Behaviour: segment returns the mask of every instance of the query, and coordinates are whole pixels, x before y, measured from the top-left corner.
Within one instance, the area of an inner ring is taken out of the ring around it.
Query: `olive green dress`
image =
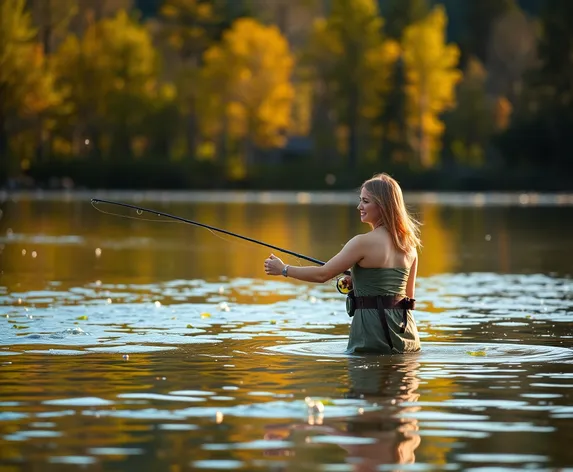
[[[352,321],[346,353],[361,353],[370,352],[386,354],[395,354],[411,352],[416,352],[420,350],[420,341],[414,318],[410,309],[407,313],[407,325],[404,333],[400,332],[403,319],[403,308],[385,309],[386,317],[388,322],[393,349],[389,346],[377,309],[356,309]],[[405,268],[364,268],[355,263],[352,269],[352,279],[355,296],[399,295],[405,297],[409,270]]]

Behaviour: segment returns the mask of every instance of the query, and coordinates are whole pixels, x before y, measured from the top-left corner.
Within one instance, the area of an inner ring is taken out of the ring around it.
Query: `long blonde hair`
[[[406,253],[421,246],[420,231],[419,227],[421,223],[419,222],[408,213],[404,200],[401,188],[395,179],[384,173],[381,173],[366,181],[362,185],[361,189],[365,190],[369,195],[371,199],[378,207],[381,214],[381,218],[378,224],[385,227],[391,236],[394,246],[400,251]]]

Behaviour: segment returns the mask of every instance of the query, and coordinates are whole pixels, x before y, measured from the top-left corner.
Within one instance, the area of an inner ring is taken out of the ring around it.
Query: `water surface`
[[[366,230],[358,220],[355,194],[216,193],[76,194],[2,195],[0,228],[0,470],[292,470],[303,471],[446,470],[553,470],[573,467],[569,444],[573,439],[572,269],[573,199],[562,195],[407,195],[410,205],[424,224],[415,315],[423,342],[422,353],[400,356],[349,356],[343,355],[350,321],[344,310],[344,301],[332,284],[315,285],[264,276],[263,261],[270,251],[184,224],[123,218],[100,213],[90,205],[90,197],[119,199],[217,226],[324,260],[332,256],[352,235]],[[288,255],[288,264],[304,263]]]

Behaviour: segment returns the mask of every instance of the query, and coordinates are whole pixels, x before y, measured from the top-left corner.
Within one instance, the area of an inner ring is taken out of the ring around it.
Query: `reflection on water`
[[[100,214],[90,206],[87,198],[6,200],[0,205],[0,465],[13,470],[60,470],[67,465],[92,470],[271,470],[324,471],[427,470],[483,468],[552,470],[573,466],[568,444],[573,440],[572,280],[573,255],[567,249],[573,224],[573,208],[565,197],[481,196],[409,197],[425,227],[415,314],[424,343],[421,354],[385,357],[343,355],[350,321],[334,285],[313,286],[281,278],[265,278],[261,265],[269,250],[183,224],[149,222]],[[363,230],[349,196],[244,194],[239,203],[222,202],[207,194],[208,204],[179,194],[143,205],[220,227],[321,259],[328,259],[349,237]]]
[[[316,447],[320,445],[337,445],[346,462],[352,465],[346,469],[366,472],[379,470],[378,466],[390,464],[394,465],[413,464],[415,460],[415,452],[421,441],[418,431],[417,420],[413,418],[403,418],[400,414],[418,410],[414,404],[420,396],[417,392],[419,381],[416,374],[419,365],[413,360],[398,364],[381,361],[375,358],[367,360],[348,358],[347,363],[349,382],[348,391],[345,395],[349,404],[356,398],[366,400],[373,408],[358,408],[358,415],[342,418],[324,415],[323,410],[310,409],[307,423],[290,422],[268,425],[265,430],[265,440],[278,440],[302,447]],[[295,464],[302,468],[308,460],[305,454],[294,459]],[[290,456],[293,451],[292,445],[281,450],[280,455]]]

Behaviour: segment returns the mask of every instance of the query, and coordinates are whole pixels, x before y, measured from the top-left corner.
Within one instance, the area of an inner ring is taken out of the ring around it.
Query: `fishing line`
[[[148,210],[138,207],[137,208],[136,212],[138,216],[134,216],[112,212],[104,210],[96,204],[101,203],[125,206],[118,202],[114,202],[96,199],[91,199],[91,206],[101,213],[122,218],[158,223],[185,224],[189,221],[181,221],[174,219],[154,219],[142,217],[143,213],[148,211],[151,212],[157,216],[168,216],[160,212],[159,213],[155,210]],[[240,240],[228,238],[220,234],[218,234],[212,229],[205,227],[212,235],[229,244],[237,244],[241,246],[247,246],[246,242]],[[296,263],[298,266],[302,266],[301,260],[296,257]],[[134,209],[131,205],[127,208]]]
[[[324,265],[325,262],[312,257],[308,256],[245,236],[226,230],[202,223],[167,213],[130,204],[94,198],[91,201],[92,206],[102,213],[117,216],[144,221],[159,222],[169,222],[164,220],[144,218],[138,218],[144,213],[148,213],[160,217],[164,217],[173,220],[172,222],[176,222],[189,224],[209,230],[213,235],[220,236],[215,233],[220,233],[269,248],[319,265]],[[137,212],[138,217],[107,212],[97,207],[98,203],[113,205],[134,210]],[[336,285],[338,290],[342,293],[348,293],[341,290],[345,288],[341,285],[339,278]],[[350,271],[345,271],[344,275],[350,275]]]
[[[147,210],[137,207],[136,212],[138,216],[134,216],[106,211],[97,206],[98,203],[101,203],[125,206],[117,202],[109,202],[104,200],[92,199],[91,204],[96,210],[104,214],[105,214],[122,218],[158,223],[184,224],[188,221],[181,221],[174,219],[155,219],[140,217],[145,212],[150,212],[159,216],[168,216],[165,214],[152,210]],[[212,230],[208,227],[205,227],[212,235],[228,243],[233,244],[238,242],[231,239],[228,239]],[[131,206],[129,206],[130,210]]]

